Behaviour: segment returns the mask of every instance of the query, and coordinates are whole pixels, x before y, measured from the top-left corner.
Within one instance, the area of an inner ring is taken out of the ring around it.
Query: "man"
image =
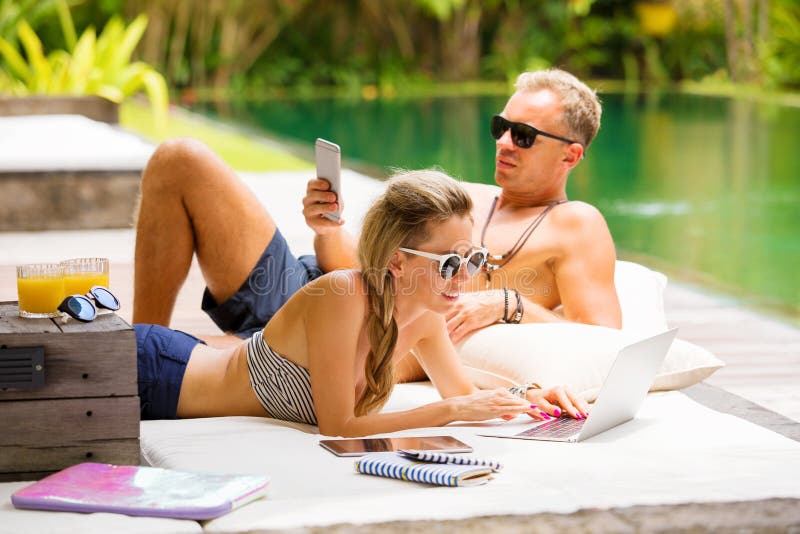
[[[620,328],[621,314],[614,286],[615,249],[606,224],[598,209],[581,202],[567,202],[566,183],[570,171],[578,164],[599,129],[601,109],[595,93],[570,74],[556,69],[522,74],[504,110],[492,120],[492,134],[496,139],[496,186],[466,184],[475,205],[474,242],[489,249],[491,266],[472,280],[469,294],[463,295],[447,323],[454,343],[469,333],[498,322],[539,322],[570,321]],[[355,239],[321,213],[337,210],[336,198],[324,180],[310,180],[303,203],[305,220],[315,233],[316,264],[309,256],[295,260],[268,213],[228,167],[206,147],[189,140],[175,140],[160,145],[143,174],[141,207],[137,227],[135,270],[134,321],[168,325],[176,298],[195,252],[208,287],[202,305],[223,331],[245,335],[261,327],[292,293],[323,272],[356,266]]]

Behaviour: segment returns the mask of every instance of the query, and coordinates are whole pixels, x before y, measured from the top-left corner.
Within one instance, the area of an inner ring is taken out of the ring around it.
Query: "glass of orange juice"
[[[67,260],[61,262],[64,272],[65,295],[86,295],[93,286],[102,286],[108,289],[109,283],[109,262],[107,258],[76,258]]]
[[[62,264],[57,263],[53,264],[33,264],[16,266],[19,307],[19,316],[27,318],[42,318],[57,317],[61,315],[57,308],[65,297],[63,271]]]

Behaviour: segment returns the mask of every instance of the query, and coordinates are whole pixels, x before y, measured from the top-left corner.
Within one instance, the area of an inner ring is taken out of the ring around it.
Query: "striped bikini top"
[[[308,370],[286,359],[270,348],[264,340],[260,330],[252,336],[246,347],[246,356],[251,385],[261,404],[270,417],[287,421],[318,425],[311,391],[310,374]]]

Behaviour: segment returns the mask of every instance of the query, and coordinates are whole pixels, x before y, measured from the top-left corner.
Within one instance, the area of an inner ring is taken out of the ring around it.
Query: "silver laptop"
[[[520,433],[518,425],[513,428],[493,427],[485,432],[478,432],[483,436],[536,440],[572,442],[582,441],[633,419],[640,407],[677,333],[677,329],[673,329],[627,346],[621,349],[606,378],[588,417],[583,420],[577,420],[570,417],[563,417],[528,428]]]

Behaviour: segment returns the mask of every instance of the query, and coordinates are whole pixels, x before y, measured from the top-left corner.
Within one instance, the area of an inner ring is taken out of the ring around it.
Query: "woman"
[[[467,278],[481,267],[486,257],[486,251],[471,246],[471,199],[454,180],[437,171],[413,171],[396,175],[365,217],[358,249],[363,271],[349,270],[334,271],[318,278],[293,295],[263,329],[246,342],[229,349],[212,349],[190,335],[152,325],[136,325],[143,418],[199,417],[233,415],[267,416],[318,425],[324,435],[357,436],[390,432],[410,428],[444,425],[454,421],[478,421],[500,417],[510,418],[524,412],[538,420],[560,415],[556,402],[572,417],[585,417],[587,405],[561,388],[530,389],[517,396],[504,389],[478,391],[468,380],[448,336],[444,316],[453,307]],[[394,388],[394,363],[413,351],[443,398],[439,401],[404,412],[378,413]]]

